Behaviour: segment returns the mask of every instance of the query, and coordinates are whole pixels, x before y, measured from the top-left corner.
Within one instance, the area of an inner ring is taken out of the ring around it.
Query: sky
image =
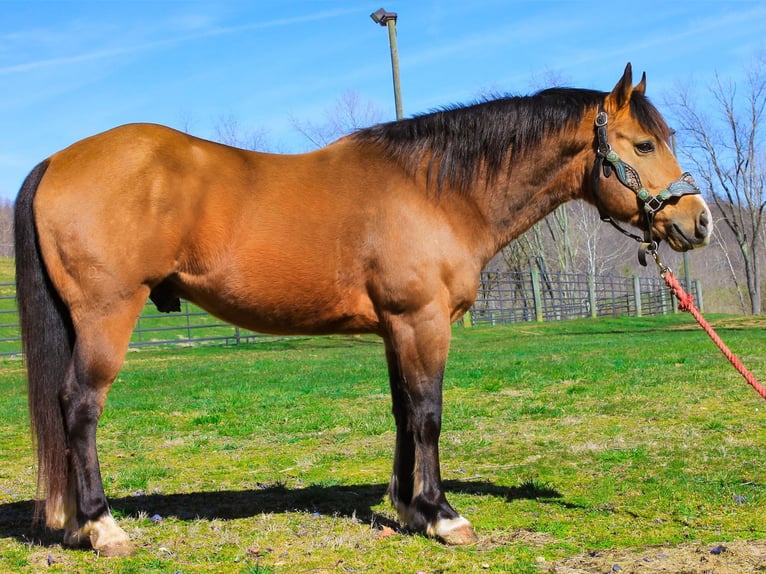
[[[609,91],[620,77],[627,62],[632,62],[636,81],[646,71],[648,96],[658,105],[683,82],[704,88],[717,75],[737,80],[766,42],[766,2],[705,0],[621,1],[488,0],[354,1],[288,0],[270,1],[0,0],[0,200],[13,200],[24,177],[38,162],[81,138],[130,122],[157,122],[212,140],[222,122],[260,133],[266,150],[298,154],[314,147],[295,127],[296,122],[321,124],[345,93],[380,111],[381,122],[395,119],[389,44],[387,29],[373,22],[369,15],[381,7],[398,15],[396,26],[404,116],[424,113],[446,105],[469,102],[488,93],[524,94],[555,84]]]

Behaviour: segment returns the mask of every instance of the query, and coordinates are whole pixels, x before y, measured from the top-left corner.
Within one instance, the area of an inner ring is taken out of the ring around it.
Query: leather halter
[[[646,266],[646,253],[654,254],[658,245],[653,235],[654,216],[671,200],[686,195],[696,195],[702,193],[691,176],[687,171],[656,195],[652,195],[641,183],[638,173],[632,166],[621,160],[608,143],[607,134],[608,115],[601,107],[595,118],[595,126],[597,138],[596,160],[592,171],[593,197],[602,221],[608,222],[625,235],[634,239],[640,243],[638,258],[641,265]],[[635,193],[643,215],[644,233],[643,238],[623,228],[606,212],[599,196],[602,172],[608,179],[613,170],[621,184]]]

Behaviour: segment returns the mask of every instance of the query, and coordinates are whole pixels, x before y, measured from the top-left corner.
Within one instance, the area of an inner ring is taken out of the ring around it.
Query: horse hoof
[[[89,535],[92,548],[102,556],[109,557],[128,556],[134,554],[134,547],[125,531],[120,528],[111,516],[105,516],[96,521],[88,524],[87,528]]]
[[[435,525],[429,528],[428,534],[448,545],[469,545],[474,544],[479,540],[469,521],[462,517],[458,518],[438,521]]]
[[[125,557],[133,555],[135,551],[133,544],[128,539],[123,541],[115,541],[96,549],[99,555],[105,557]]]

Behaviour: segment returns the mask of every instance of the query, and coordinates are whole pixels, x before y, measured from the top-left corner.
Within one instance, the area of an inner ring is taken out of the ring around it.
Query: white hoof
[[[90,521],[78,530],[65,530],[63,545],[69,547],[76,548],[90,546],[102,556],[127,556],[133,553],[134,549],[126,532],[119,527],[112,516],[106,515],[95,521]]]
[[[94,522],[90,522],[86,527],[91,524],[90,533],[90,539],[92,547],[102,555],[107,556],[126,556],[131,554],[135,551],[126,532],[118,526],[116,522],[112,516],[107,515]]]
[[[429,525],[427,529],[427,535],[437,539],[449,545],[467,545],[476,543],[478,538],[468,520],[461,516],[453,519],[445,519],[439,520],[434,524]]]

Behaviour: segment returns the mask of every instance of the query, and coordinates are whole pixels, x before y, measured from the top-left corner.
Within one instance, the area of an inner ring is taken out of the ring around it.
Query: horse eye
[[[635,148],[639,153],[643,154],[647,154],[652,152],[656,149],[653,143],[649,141],[636,144]]]

